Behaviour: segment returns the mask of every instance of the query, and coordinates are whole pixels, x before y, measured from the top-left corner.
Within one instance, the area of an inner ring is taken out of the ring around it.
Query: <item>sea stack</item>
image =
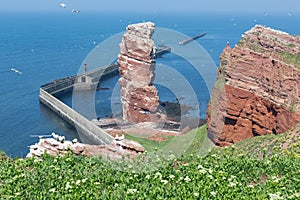
[[[120,46],[120,52],[118,58],[119,72],[121,76],[119,80],[121,88],[121,96],[123,111],[123,118],[125,121],[137,123],[142,122],[157,122],[163,120],[163,115],[159,113],[159,99],[157,90],[153,83],[155,76],[155,56],[156,50],[154,42],[151,38],[155,29],[154,23],[148,22],[144,23],[140,23],[127,26],[126,31],[123,36]]]
[[[279,134],[284,132],[295,126],[300,119],[300,37],[290,35],[284,32],[258,25],[245,33],[237,45],[232,50],[228,44],[220,57],[220,66],[217,81],[213,90],[207,112],[207,119],[208,135],[212,141],[221,146],[226,146],[251,137],[269,134]]]

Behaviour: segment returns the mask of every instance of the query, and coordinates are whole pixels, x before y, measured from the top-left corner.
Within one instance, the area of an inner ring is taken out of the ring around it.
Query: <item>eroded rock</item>
[[[209,137],[217,144],[221,146],[229,145],[248,138],[261,135],[282,133],[294,126],[300,119],[300,38],[299,36],[292,36],[286,33],[261,26],[256,26],[245,33],[239,43],[232,50],[228,44],[220,57],[220,66],[217,81],[212,93],[210,102],[207,112],[207,118]]]
[[[141,153],[145,151],[144,147],[137,142],[125,139],[119,140],[114,140],[111,145],[92,145],[71,141],[66,140],[62,142],[56,139],[52,138],[40,138],[38,143],[30,146],[30,151],[27,155],[28,158],[33,157],[40,158],[45,152],[51,156],[64,155],[68,152],[74,153],[72,154],[77,155],[82,155],[90,157],[95,156],[100,156],[104,158],[107,158],[115,160],[120,159],[125,155],[131,158],[135,156],[140,152]]]
[[[159,101],[158,92],[153,83],[155,76],[155,55],[156,49],[153,41],[151,37],[155,30],[155,26],[152,22],[142,23],[129,25],[126,29],[126,32],[123,36],[120,46],[120,52],[118,59],[119,70],[121,77],[119,81],[121,88],[121,96],[123,111],[123,120],[130,122],[145,122],[149,121],[158,122],[165,120],[165,116],[159,112]]]

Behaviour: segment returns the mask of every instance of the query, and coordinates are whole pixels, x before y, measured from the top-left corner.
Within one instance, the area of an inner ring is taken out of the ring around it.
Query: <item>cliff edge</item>
[[[251,137],[269,134],[280,134],[295,126],[300,119],[300,37],[290,35],[284,32],[275,30],[262,26],[257,25],[244,34],[238,44],[232,49],[227,45],[220,57],[220,66],[216,84],[213,90],[207,112],[208,135],[213,142],[221,146],[226,146]]]

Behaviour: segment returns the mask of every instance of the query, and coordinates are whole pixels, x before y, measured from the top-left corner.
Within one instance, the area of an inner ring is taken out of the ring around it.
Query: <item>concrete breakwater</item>
[[[75,127],[82,139],[84,139],[84,142],[92,144],[110,144],[113,142],[114,138],[101,128],[99,127],[76,111],[65,104],[56,97],[59,95],[74,90],[85,90],[96,89],[102,81],[118,74],[120,72],[118,71],[119,67],[118,64],[114,63],[107,66],[97,68],[91,71],[84,70],[86,71],[81,74],[75,76],[71,76],[64,78],[58,79],[46,84],[41,86],[39,98],[41,103],[53,111],[64,120],[70,124]],[[157,52],[156,51],[156,56],[160,56],[171,51],[170,47],[164,46],[163,48],[159,48]]]
[[[55,97],[56,94],[70,91],[79,86],[81,88],[92,88],[100,83],[101,80],[108,78],[118,73],[118,64],[112,64],[98,69],[96,69],[87,73],[81,74],[77,76],[72,76],[56,80],[44,85],[40,89],[40,94],[39,96],[40,102],[53,111],[59,116],[73,126],[74,126],[80,135],[88,139],[89,143],[96,144],[111,144],[114,138],[100,128],[80,114],[71,108]]]
[[[75,86],[76,90],[77,89],[83,88],[90,89],[99,85],[100,81],[111,77],[117,74],[118,72],[118,65],[115,63],[107,66],[95,69],[86,73],[80,74],[75,76],[71,76],[64,78],[58,79],[46,84],[41,86],[41,89],[48,92],[49,94],[54,95],[61,93],[69,92],[73,90]]]

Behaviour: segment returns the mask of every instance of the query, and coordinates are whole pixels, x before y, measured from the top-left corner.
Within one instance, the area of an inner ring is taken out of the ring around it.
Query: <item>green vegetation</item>
[[[295,157],[300,158],[300,123],[298,123],[296,127],[297,128],[293,128],[286,133],[282,134],[261,136],[247,139],[229,147],[224,148],[220,149],[214,149],[214,152],[220,154],[220,153],[225,154],[232,152],[232,156],[238,156],[243,155],[247,157],[261,158],[264,156],[270,156],[274,155],[285,156],[291,156]]]
[[[247,43],[247,46],[255,52],[265,53],[263,52],[267,51],[260,45],[256,43]]]
[[[299,68],[300,66],[299,67],[300,63],[300,54],[294,54],[286,52],[281,52],[280,55],[284,61],[290,64],[292,64]]]
[[[206,127],[204,126],[185,135],[186,139],[192,136],[194,139],[187,151],[189,153],[176,158],[170,154],[166,156],[162,156],[159,151],[155,151],[155,158],[160,164],[158,168],[146,169],[149,154],[139,156],[134,160],[108,161],[98,158],[76,157],[70,154],[54,158],[45,154],[40,160],[34,159],[10,159],[3,156],[0,161],[0,199],[300,199],[300,159],[297,149],[299,145],[299,127],[283,135],[258,137],[241,142],[232,147],[212,149],[207,155],[200,156],[197,152],[206,145]],[[286,141],[290,141],[288,147],[277,149],[279,145],[285,146]],[[136,167],[144,163],[141,171],[136,171]],[[254,155],[260,154],[261,149],[263,149],[260,159]],[[174,137],[169,144],[177,142],[172,140],[181,137]],[[163,148],[161,145],[156,148]]]
[[[296,45],[292,43],[288,44],[287,46],[292,48],[296,47]]]
[[[141,137],[133,136],[135,135],[126,134],[126,139],[132,140],[137,142],[141,144],[148,152],[153,152],[164,147],[170,143],[172,138],[174,138],[171,136],[167,136],[164,138],[168,139],[163,141],[158,142],[153,140],[149,140],[145,138]]]
[[[149,139],[127,134],[126,134],[125,138],[136,141],[142,145],[148,153],[154,153],[154,152],[162,154],[167,155],[171,152],[177,156],[183,153],[188,154],[203,155],[207,154],[209,150],[213,148],[214,144],[208,139],[207,134],[206,125],[204,125],[199,128],[193,130],[186,134],[181,135],[176,137],[172,136],[168,136],[164,137],[168,140],[158,142],[153,140],[147,140]]]

